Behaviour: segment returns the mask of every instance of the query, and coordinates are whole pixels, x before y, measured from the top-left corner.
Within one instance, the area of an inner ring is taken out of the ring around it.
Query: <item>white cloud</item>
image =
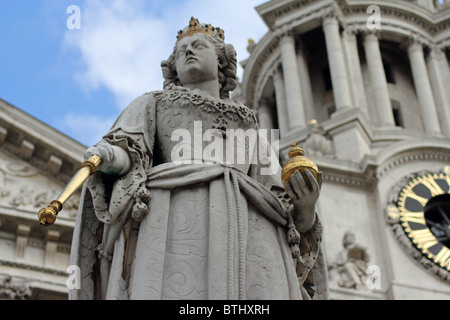
[[[151,89],[154,84],[161,81],[161,71],[156,62],[161,60],[161,48],[168,47],[167,38],[161,31],[166,27],[165,23],[157,18],[151,17],[140,12],[139,7],[139,1],[137,6],[132,6],[121,0],[112,1],[87,1],[82,8],[82,30],[75,32],[67,31],[65,42],[79,51],[81,55],[82,61],[85,66],[85,70],[79,70],[75,76],[79,84],[87,91],[103,86],[113,92],[120,107],[126,106],[133,98]],[[161,88],[161,83],[156,89]]]
[[[127,1],[123,0],[100,0],[92,1],[86,0],[81,7],[82,26],[80,31],[66,31],[65,44],[78,51],[85,69],[76,73],[77,82],[87,91],[105,87],[114,94],[118,107],[122,109],[136,97],[145,92],[162,88],[163,79],[159,62],[169,57],[175,43],[177,31],[187,25],[191,16],[195,16],[203,23],[210,23],[225,30],[226,42],[234,45],[238,53],[238,60],[241,61],[248,57],[246,50],[248,38],[260,39],[267,29],[253,7],[266,1],[246,0],[213,1],[205,0],[168,1],[151,5],[153,10],[149,10],[149,3],[142,0]],[[242,70],[238,69],[238,74],[241,78]],[[157,5],[162,6],[155,10]]]

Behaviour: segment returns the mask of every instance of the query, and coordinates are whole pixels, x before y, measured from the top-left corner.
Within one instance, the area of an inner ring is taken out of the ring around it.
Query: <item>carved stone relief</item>
[[[305,150],[308,155],[315,156],[330,158],[335,158],[334,150],[332,141],[326,137],[326,133],[321,125],[315,121],[311,121],[311,130],[305,142],[304,147]]]
[[[4,276],[0,275],[0,300],[26,300],[31,298],[31,290],[27,283],[23,280],[15,279],[9,276]]]
[[[32,166],[22,161],[18,160],[8,159],[6,155],[0,153],[0,205],[34,211],[42,207],[47,205],[59,195],[58,189],[62,189],[58,184],[54,188],[48,187],[52,184],[44,176],[40,175],[38,170]],[[75,195],[65,204],[64,209],[68,216],[73,218],[75,216],[79,201]]]

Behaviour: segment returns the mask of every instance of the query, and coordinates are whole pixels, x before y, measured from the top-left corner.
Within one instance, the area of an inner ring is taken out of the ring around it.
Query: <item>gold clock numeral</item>
[[[423,212],[412,212],[408,211],[408,212],[403,213],[402,217],[406,222],[410,222],[426,225],[426,223]]]
[[[436,182],[433,178],[429,178],[431,179],[425,179],[420,182],[429,189],[432,195],[432,197],[445,193],[441,188]]]
[[[427,249],[439,243],[435,236],[431,233],[431,231],[427,228],[428,229],[412,230],[410,231],[410,235],[414,242],[416,242],[418,246],[424,249]]]
[[[425,206],[429,200],[428,198],[425,198],[414,193],[415,192],[411,192],[406,196],[408,197],[418,201],[422,206],[422,207],[426,207]]]
[[[444,246],[441,250],[435,257],[435,262],[440,264],[443,267],[447,269],[449,269],[450,267],[450,250],[446,247]]]

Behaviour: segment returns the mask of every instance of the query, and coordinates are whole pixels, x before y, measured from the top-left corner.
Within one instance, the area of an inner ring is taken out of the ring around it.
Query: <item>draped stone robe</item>
[[[294,299],[327,298],[326,273],[321,249],[321,227],[318,217],[311,230],[300,235],[299,241],[289,243],[289,233],[294,231],[291,215],[292,206],[282,188],[279,173],[267,174],[267,155],[257,150],[271,148],[261,136],[252,145],[247,138],[239,147],[246,157],[245,161],[225,161],[218,146],[212,153],[205,152],[205,147],[212,141],[221,142],[224,152],[230,129],[257,130],[257,125],[253,112],[241,103],[229,100],[216,100],[199,91],[176,87],[172,89],[147,93],[138,98],[127,107],[103,139],[128,151],[133,168],[123,177],[109,176],[99,172],[91,176],[84,187],[73,239],[71,263],[80,267],[80,289],[69,290],[69,299]],[[300,250],[300,256],[293,259],[292,248]],[[190,133],[191,140],[182,140],[180,134]],[[206,130],[213,134],[206,138]]]

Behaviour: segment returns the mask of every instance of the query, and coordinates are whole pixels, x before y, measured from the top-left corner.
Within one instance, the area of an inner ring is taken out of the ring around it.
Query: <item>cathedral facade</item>
[[[282,164],[286,162],[290,145],[295,141],[304,149],[306,156],[313,160],[325,176],[318,208],[324,227],[324,247],[330,279],[330,298],[335,299],[450,299],[449,201],[450,167],[450,86],[449,60],[450,30],[450,2],[441,3],[429,0],[403,1],[309,0],[272,0],[255,8],[270,30],[258,43],[249,40],[250,57],[241,63],[244,68],[242,94],[247,104],[257,110],[259,123],[262,128],[280,130],[279,153]]]

